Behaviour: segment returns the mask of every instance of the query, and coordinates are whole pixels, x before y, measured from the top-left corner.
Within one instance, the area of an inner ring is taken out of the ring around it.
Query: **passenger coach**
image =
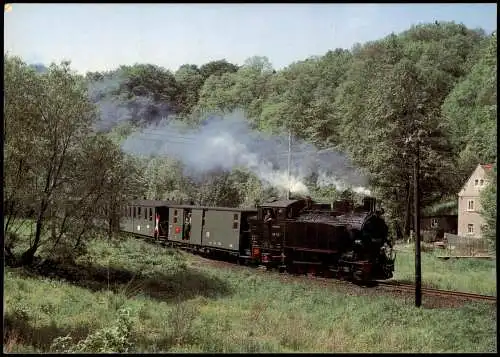
[[[257,215],[257,209],[247,209],[216,207],[204,207],[189,205],[179,205],[166,201],[138,200],[132,202],[124,210],[124,216],[122,220],[122,230],[137,236],[142,236],[165,241],[168,245],[180,247],[205,253],[225,253],[241,258],[250,258],[250,230],[248,222],[249,217]]]

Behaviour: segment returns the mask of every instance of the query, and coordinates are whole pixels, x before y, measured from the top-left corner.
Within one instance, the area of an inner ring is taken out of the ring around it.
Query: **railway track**
[[[463,298],[472,300],[476,300],[491,301],[496,302],[497,298],[496,296],[476,294],[474,293],[460,292],[456,291],[444,290],[433,288],[422,287],[421,291],[423,295],[430,295],[452,297]],[[413,284],[395,282],[387,281],[377,281],[378,286],[386,286],[397,289],[407,291],[415,291],[415,285]]]
[[[422,295],[460,299],[482,301],[497,302],[497,296],[486,295],[438,289],[434,288],[422,287]],[[342,283],[354,285],[358,285],[350,281],[327,278],[321,276],[307,275],[298,276],[294,274],[279,273],[276,271],[268,271],[268,273],[280,275],[281,276],[286,275],[290,275],[291,278],[305,278],[308,280],[314,280],[321,283]],[[376,287],[384,287],[405,292],[414,292],[415,288],[415,284],[406,283],[402,283],[395,281],[378,281],[374,281]],[[205,257],[202,258],[212,262],[216,265],[237,268],[248,268],[254,270],[254,269],[261,270],[258,268],[254,268],[245,265],[243,266],[228,261],[217,259],[212,259]],[[158,244],[165,246],[165,244],[160,242],[152,242],[147,240],[149,243]],[[200,256],[191,252],[188,252],[194,256]],[[367,291],[372,288],[366,287]]]

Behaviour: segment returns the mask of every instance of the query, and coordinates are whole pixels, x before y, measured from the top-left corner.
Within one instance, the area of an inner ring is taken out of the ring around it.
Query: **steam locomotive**
[[[224,255],[244,264],[264,266],[269,269],[276,269],[292,273],[307,272],[332,276],[343,279],[364,281],[389,279],[393,276],[395,258],[388,236],[388,228],[382,216],[383,211],[376,209],[375,198],[365,197],[361,206],[355,206],[353,202],[348,200],[338,201],[330,205],[317,203],[308,198],[285,200],[276,200],[262,204],[256,209],[246,209],[172,204],[171,202],[143,200],[135,201],[123,210],[122,230],[135,235],[163,241],[169,246],[178,247],[209,256]]]

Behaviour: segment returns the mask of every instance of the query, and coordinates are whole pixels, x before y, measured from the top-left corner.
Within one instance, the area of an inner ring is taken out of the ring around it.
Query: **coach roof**
[[[275,207],[282,208],[291,206],[300,201],[301,200],[275,200],[277,201],[267,202],[262,204],[261,206],[264,207]]]

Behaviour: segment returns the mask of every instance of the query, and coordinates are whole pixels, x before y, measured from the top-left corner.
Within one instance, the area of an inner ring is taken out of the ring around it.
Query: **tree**
[[[95,106],[89,101],[85,79],[72,72],[67,61],[58,65],[52,64],[45,73],[37,73],[18,58],[5,56],[5,108],[5,149],[6,167],[4,184],[6,195],[4,199],[11,207],[4,232],[10,231],[9,223],[19,222],[19,208],[30,206],[34,213],[35,229],[29,248],[22,255],[23,264],[31,263],[40,246],[54,251],[61,247],[66,247],[64,255],[74,255],[84,246],[83,241],[91,230],[96,208],[103,207],[109,185],[113,185],[113,174],[119,161],[118,150],[110,140],[91,132],[97,120]]]
[[[235,186],[235,184],[232,179],[230,172],[215,169],[208,172],[204,173],[197,191],[196,200],[199,205],[206,206],[237,207],[240,205],[241,201],[238,190]]]
[[[98,106],[100,113],[100,119],[97,126],[100,131],[109,131],[115,126],[127,123],[137,126],[142,126],[157,123],[163,118],[176,113],[179,109],[177,101],[179,96],[175,79],[171,73],[159,67],[148,65],[137,65],[133,66],[123,66],[115,70],[103,73],[99,76],[87,74],[87,84],[91,101]]]
[[[98,134],[90,139],[87,144],[89,150],[82,158],[83,166],[88,166],[86,171],[91,173],[97,170],[98,174],[93,173],[93,177],[80,177],[80,180],[87,183],[97,179],[98,184],[95,191],[95,198],[93,204],[89,207],[93,212],[94,218],[102,218],[106,223],[106,230],[110,240],[116,232],[119,231],[119,225],[122,214],[124,208],[131,199],[143,196],[145,191],[142,179],[141,172],[138,160],[126,154],[121,150],[119,145],[107,136]],[[102,217],[96,216],[96,210],[101,213]]]
[[[199,93],[205,80],[202,74],[196,65],[190,65],[186,64],[181,66],[175,74],[175,78],[179,89],[178,103],[179,111],[185,115],[191,113],[199,98]]]
[[[351,58],[349,51],[337,49],[329,52],[321,57],[314,57],[291,65],[270,78],[267,98],[262,105],[260,121],[261,127],[273,129],[285,127],[292,131],[295,135],[311,141],[319,146],[331,146],[339,142],[337,128],[338,124],[335,119],[335,90],[343,80],[350,64]]]
[[[234,86],[235,86],[237,78],[234,73],[225,73],[219,76],[215,75],[210,77],[205,81],[203,86],[200,91],[199,100],[193,111],[194,115],[197,117],[198,121],[202,121],[206,116],[208,114],[217,114],[229,112],[237,108],[238,98],[234,97],[231,91]]]
[[[144,186],[146,190],[145,193],[147,199],[159,199],[180,202],[189,198],[190,188],[183,176],[184,165],[177,160],[167,157],[153,157],[146,162],[143,170],[144,176]]]
[[[417,141],[420,148],[422,205],[430,204],[451,192],[456,192],[457,182],[452,180],[455,170],[452,149],[444,130],[440,110],[442,103],[464,71],[468,56],[480,39],[476,32],[465,30],[462,25],[446,24],[417,26],[399,35],[391,35],[382,40],[366,44],[357,50],[346,79],[339,88],[335,102],[337,121],[340,125],[341,147],[351,154],[355,163],[369,172],[370,183],[377,194],[389,201],[388,210],[396,224],[405,226],[408,233],[411,204],[412,180],[412,162],[415,155]]]
[[[319,79],[318,61],[314,59],[293,64],[275,76],[270,80],[269,87],[273,89],[268,98],[264,103],[260,120],[264,127],[266,126],[271,129],[283,128],[284,127],[292,131],[292,134],[302,137],[307,124],[304,117],[307,110],[312,100]]]
[[[231,63],[224,59],[218,60],[209,62],[205,64],[200,67],[200,72],[204,79],[205,80],[212,76],[220,76],[226,73],[233,73],[237,72],[239,67],[236,65]]]
[[[255,56],[246,60],[244,65],[235,72],[227,72],[220,75],[211,75],[205,82],[200,94],[200,99],[195,111],[199,117],[203,118],[204,114],[225,113],[237,110],[243,110],[247,118],[253,121],[257,121],[262,111],[262,105],[268,94],[267,85],[270,78],[273,74],[272,66],[266,57]]]
[[[130,97],[134,96],[151,97],[156,102],[163,101],[171,104],[175,104],[179,93],[179,89],[174,75],[168,70],[162,67],[150,64],[136,64],[132,66],[122,66],[121,69],[124,73],[125,80],[122,85],[124,89]]]
[[[485,221],[485,225],[481,229],[483,237],[489,241],[494,249],[496,249],[496,232],[497,210],[497,166],[495,162],[492,169],[487,174],[487,178],[488,178],[486,187],[482,190],[480,196],[482,209],[481,214]]]
[[[40,244],[45,218],[57,209],[54,200],[65,181],[66,168],[78,151],[79,144],[88,133],[88,129],[95,119],[94,107],[88,101],[82,79],[70,71],[69,64],[64,62],[60,65],[51,65],[47,73],[37,74],[16,58],[6,58],[5,85],[5,106],[6,148],[8,160],[19,169],[17,173],[7,170],[6,175],[11,181],[24,174],[30,177],[29,181],[24,181],[20,190],[11,190],[12,198],[21,195],[28,196],[36,205],[36,224],[34,240],[23,256],[26,263],[31,261]],[[5,189],[10,190],[9,183]]]
[[[485,40],[478,59],[467,76],[456,85],[443,104],[442,112],[445,118],[446,128],[459,159],[459,166],[461,170],[461,177],[465,178],[478,163],[495,161],[497,154],[497,48],[496,34]]]

